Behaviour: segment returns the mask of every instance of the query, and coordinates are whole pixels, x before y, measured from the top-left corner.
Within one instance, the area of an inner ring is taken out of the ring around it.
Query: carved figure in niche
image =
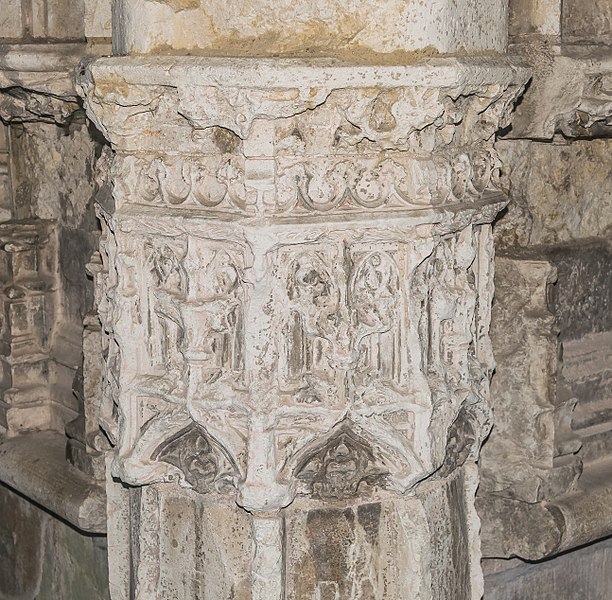
[[[243,319],[242,311],[243,293],[240,274],[236,265],[227,252],[223,251],[217,251],[204,272],[199,285],[203,298],[207,300],[206,327],[200,330],[201,338],[194,340],[196,347],[201,347],[208,355],[215,367],[219,369],[232,371],[241,370],[243,362],[242,341]]]
[[[355,343],[359,353],[358,372],[363,373],[376,374],[377,378],[388,381],[399,381],[401,364],[401,340],[400,321],[401,293],[399,272],[395,263],[388,254],[374,252],[364,258],[355,273],[349,297],[351,302],[356,322],[357,333]]]
[[[316,255],[300,255],[290,266],[287,288],[288,296],[291,303],[291,309],[286,326],[287,364],[287,378],[299,383],[304,378],[308,380],[310,375],[332,382],[333,373],[328,360],[330,345],[337,335],[339,295],[326,266]]]
[[[314,402],[330,396],[326,386],[341,386],[340,378],[348,378],[357,386],[367,386],[374,380],[382,382],[400,382],[402,373],[402,292],[398,267],[387,252],[366,252],[351,257],[349,248],[344,248],[343,273],[332,278],[330,271],[317,253],[300,255],[291,262],[288,271],[287,293],[290,304],[290,310],[285,323],[284,339],[286,358],[286,384],[302,386],[302,392],[296,400]]]
[[[360,485],[365,482],[371,485],[384,484],[388,472],[377,464],[373,453],[368,444],[357,435],[351,428],[344,424],[338,430],[327,442],[322,448],[307,456],[298,466],[296,473],[297,478],[307,483],[313,497],[324,499],[344,499],[356,496],[359,492]]]
[[[181,316],[176,303],[176,299],[184,295],[186,284],[186,274],[175,251],[169,245],[164,245],[158,248],[149,250],[151,263],[150,272],[150,305],[148,313],[149,342],[152,361],[154,365],[162,365],[168,371],[180,369],[182,358],[179,350],[182,346],[184,334]]]
[[[429,320],[428,368],[434,371],[440,371],[442,362],[442,339],[446,325],[454,316],[456,304],[456,293],[453,287],[453,278],[447,267],[447,262],[443,258],[435,257],[430,263],[428,278],[430,282],[431,290],[428,297],[427,308]]]
[[[192,424],[178,433],[169,440],[160,445],[153,454],[152,458],[168,463],[180,469],[184,475],[186,481],[199,493],[207,493],[215,491],[223,492],[233,487],[238,471],[234,462],[223,448],[209,437],[205,430],[196,424]]]
[[[244,365],[243,347],[244,311],[244,292],[239,257],[235,258],[228,252],[215,246],[211,249],[210,242],[190,239],[185,263],[188,274],[188,283],[187,301],[181,304],[180,308],[186,328],[185,355],[190,365],[190,383],[195,397],[206,398],[210,392],[209,386],[225,375],[230,385],[241,384]]]

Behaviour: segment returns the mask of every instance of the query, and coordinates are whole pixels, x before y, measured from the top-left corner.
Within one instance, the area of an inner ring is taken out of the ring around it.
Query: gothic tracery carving
[[[199,493],[207,493],[215,491],[224,491],[234,486],[237,475],[237,469],[233,461],[222,447],[207,434],[203,428],[193,424],[180,431],[158,447],[151,458],[168,463],[180,469],[188,483]]]
[[[313,497],[323,499],[346,499],[357,495],[362,484],[366,483],[370,485],[383,484],[388,473],[376,460],[372,451],[367,443],[363,440],[347,425],[343,423],[327,441],[324,446],[308,455],[297,468],[296,477],[306,483],[310,493]]]

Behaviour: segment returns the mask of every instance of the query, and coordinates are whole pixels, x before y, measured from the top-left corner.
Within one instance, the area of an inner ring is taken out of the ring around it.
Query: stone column
[[[82,111],[79,118],[79,99],[74,89],[73,72],[84,52],[83,44],[0,44],[0,123],[3,151],[0,155],[0,404],[0,434],[11,437],[25,431],[48,429],[63,431],[65,423],[75,417],[78,410],[71,391],[75,368],[81,360],[81,311],[86,309],[88,292],[82,256],[90,252],[96,241],[86,228],[96,224],[87,222],[87,203],[93,191],[86,177],[95,163],[94,149],[88,136]]]
[[[90,117],[114,147],[113,196],[98,209],[103,229],[98,287],[100,315],[109,340],[106,361],[106,427],[116,445],[108,482],[110,570],[113,599],[194,598],[221,600],[469,599],[482,596],[478,520],[474,508],[479,447],[490,427],[486,396],[493,363],[488,336],[491,298],[493,249],[490,222],[507,201],[497,185],[500,165],[492,145],[495,131],[507,124],[512,105],[527,78],[527,72],[501,56],[478,59],[371,54],[369,64],[325,58],[118,57],[97,60],[82,71],[79,81]]]

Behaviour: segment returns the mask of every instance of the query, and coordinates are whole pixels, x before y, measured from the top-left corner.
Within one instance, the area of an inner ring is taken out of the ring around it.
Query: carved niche
[[[286,265],[285,298],[280,302],[286,307],[282,339],[284,358],[281,369],[282,389],[293,393],[297,402],[310,404],[328,401],[348,393],[352,396],[377,382],[383,384],[400,383],[402,376],[402,361],[401,337],[403,313],[403,298],[399,270],[392,251],[386,252],[339,243],[284,257]]]
[[[305,484],[306,491],[315,498],[322,499],[345,499],[357,496],[360,492],[360,488],[364,483],[372,486],[379,485],[383,486],[389,473],[376,459],[373,451],[367,442],[359,435],[344,421],[333,433],[323,446],[313,450],[298,464],[296,471],[296,478]]]
[[[186,301],[180,306],[186,329],[186,356],[189,361],[201,363],[210,372],[209,376],[213,378],[229,371],[242,371],[242,340],[244,292],[242,286],[240,259],[234,252],[219,245],[199,239],[189,238],[187,254],[184,261],[188,277],[188,285]]]
[[[158,248],[150,246],[147,250],[147,268],[149,295],[148,323],[149,333],[148,339],[151,361],[154,366],[158,365],[166,371],[180,370],[182,366],[182,356],[179,351],[183,347],[184,335],[184,328],[178,307],[178,303],[184,299],[186,291],[186,274],[181,261],[180,250],[166,243],[162,243]]]
[[[183,473],[186,482],[192,486],[194,490],[200,493],[219,492],[224,492],[234,487],[238,474],[238,470],[233,460],[220,444],[215,440],[200,426],[194,423],[177,433],[158,447],[151,457],[175,466]]]

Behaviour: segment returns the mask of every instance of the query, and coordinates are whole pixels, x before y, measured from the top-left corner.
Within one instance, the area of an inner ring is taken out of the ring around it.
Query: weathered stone
[[[85,47],[81,44],[15,44],[13,45],[0,45],[0,120],[17,122],[30,121],[58,123],[65,123],[79,107],[73,81],[73,71],[85,52]]]
[[[570,0],[294,1],[115,0],[103,0],[8,0],[0,19],[0,62],[0,161],[0,419],[7,436],[0,445],[0,478],[56,515],[39,514],[0,490],[0,502],[22,522],[16,529],[22,548],[6,535],[2,597],[104,599],[109,582],[113,600],[357,600],[478,600],[483,592],[480,539],[486,555],[541,560],[610,534],[612,430],[609,216],[609,139],[612,130],[611,71],[608,3]],[[510,128],[510,112],[529,75],[522,62],[504,57],[506,31],[534,75]],[[599,594],[601,587],[566,581],[563,591],[536,584],[539,597]],[[106,514],[110,533],[109,577],[104,572],[105,544],[62,523],[101,531]],[[506,573],[486,594],[522,594],[530,573],[515,566],[520,581],[509,587]],[[510,206],[494,227],[498,246],[497,296],[493,309],[493,221],[510,191]],[[480,458],[482,530],[474,507]],[[112,27],[116,57],[92,61],[89,54],[107,53]],[[74,68],[84,58],[76,76],[90,122],[74,89]],[[103,229],[97,253],[93,203]],[[104,510],[100,482],[105,478],[108,504]]]
[[[112,33],[111,0],[84,0],[84,33],[86,38],[90,40],[111,38]]]
[[[11,205],[12,201],[10,185],[9,171],[8,132],[8,128],[0,123],[0,222],[10,219],[11,213]]]
[[[530,86],[517,109],[512,127],[507,133],[507,137],[550,140],[557,134],[569,139],[600,137],[609,137],[612,133],[612,56],[609,50],[589,46],[561,47],[544,42],[533,45],[517,45],[516,49],[522,53],[532,68],[533,76]]]
[[[612,541],[608,539],[584,548],[578,548],[555,559],[537,563],[526,563],[514,560],[496,561],[490,560],[484,561],[483,566],[485,570],[485,599],[490,600],[511,600],[532,598],[536,588],[538,598],[588,598],[592,600],[607,600],[612,582]]]
[[[165,552],[161,534],[171,516],[158,507],[176,502],[178,483],[219,511],[220,521],[235,519],[230,498],[247,511],[236,555],[252,544],[244,593],[256,599],[325,597],[403,598],[409,589],[415,598],[476,598],[480,595],[474,461],[490,426],[485,397],[492,362],[487,335],[492,282],[490,222],[505,200],[496,189],[498,165],[491,136],[505,121],[527,74],[509,61],[438,60],[413,66],[353,67],[327,60],[296,62],[246,59],[113,59],[95,61],[79,77],[88,113],[114,146],[113,195],[98,210],[103,226],[97,282],[100,318],[108,339],[103,402],[116,417],[105,425],[116,448],[111,472],[128,485],[143,486],[140,492],[108,491],[124,507],[110,523],[109,537],[139,547],[139,558],[118,566],[116,598],[126,598],[139,588],[143,597],[195,597],[197,581],[179,580],[172,558],[183,542]],[[385,558],[371,574],[347,562],[361,552],[365,566],[377,543],[424,556],[414,581],[394,557]],[[383,506],[391,507],[383,519],[406,526],[414,511],[429,514],[405,537],[378,523]],[[152,572],[166,573],[162,590],[150,585]],[[337,539],[345,539],[347,555],[331,555]],[[221,598],[231,587],[224,574],[216,584]],[[197,562],[197,551],[186,546],[184,560]],[[125,523],[138,521],[126,540]],[[396,572],[401,579],[391,588],[389,582]],[[314,559],[302,554],[310,544]]]
[[[0,521],[0,599],[11,600],[17,598],[31,600],[54,600],[58,598],[67,598],[95,600],[108,600],[109,596],[106,563],[106,545],[104,536],[90,536],[74,529],[61,520],[54,518],[42,509],[0,484],[0,510],[3,517]]]
[[[177,50],[185,52],[207,52],[219,55],[247,56],[289,54],[316,54],[329,56],[339,52],[358,61],[370,52],[385,53],[404,51],[444,52],[489,50],[503,51],[506,45],[507,31],[507,3],[497,0],[463,2],[461,13],[456,10],[456,3],[446,0],[403,2],[396,0],[378,0],[374,3],[355,0],[278,2],[259,0],[231,5],[217,0],[205,2],[201,0],[122,0],[117,2],[113,34],[115,51],[119,53],[144,53]]]
[[[553,249],[550,253],[551,260],[556,266],[558,280],[553,289],[551,308],[559,318],[560,341],[577,340],[588,334],[602,333],[612,330],[612,279],[609,272],[612,267],[612,248],[603,240]]]
[[[507,183],[512,200],[507,213],[495,226],[496,241],[504,247],[567,243],[595,238],[609,239],[612,223],[612,171],[605,166],[612,149],[612,140],[591,140],[557,145],[526,141],[506,141],[497,143],[496,147],[504,164],[510,165]]]
[[[2,7],[2,12],[0,15],[0,38],[4,39],[13,40],[19,39],[21,36],[23,31],[22,12],[22,0],[4,0]]]
[[[587,42],[599,44],[610,44],[612,40],[612,6],[608,0],[593,0],[587,4],[578,0],[564,0],[562,20],[563,38],[567,43],[578,42],[583,43]]]
[[[509,0],[509,36],[511,42],[518,42],[526,36],[544,36],[558,40],[561,34],[561,0]]]
[[[43,556],[43,541],[50,519],[48,515],[4,486],[0,485],[0,538],[0,598],[34,598],[38,588],[41,575]]]
[[[0,443],[0,481],[19,491],[34,501],[81,530],[97,533],[104,533],[106,528],[105,499],[103,489],[77,470],[67,464],[65,460],[65,440],[62,435],[52,432],[37,432],[22,435]]]

